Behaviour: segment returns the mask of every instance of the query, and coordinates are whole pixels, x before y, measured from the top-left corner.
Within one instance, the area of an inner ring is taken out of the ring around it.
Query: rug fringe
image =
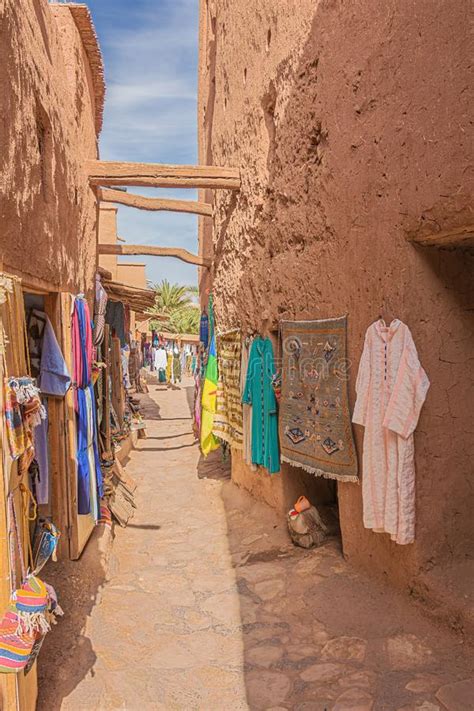
[[[282,454],[281,455],[281,460],[291,465],[302,469],[309,473],[326,479],[330,479],[337,480],[343,482],[359,483],[359,478],[356,476],[346,476],[340,475],[333,473],[327,472],[323,470],[309,466],[291,459]]]

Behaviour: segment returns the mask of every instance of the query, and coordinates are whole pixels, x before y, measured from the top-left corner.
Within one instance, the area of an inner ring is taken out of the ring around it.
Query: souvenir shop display
[[[281,322],[281,329],[283,360],[283,375],[281,393],[279,424],[282,460],[316,475],[341,481],[358,482],[357,458],[351,424],[348,400],[348,379],[346,353],[346,338],[347,322],[346,317],[332,319],[312,321]]]
[[[395,318],[388,327],[381,318],[367,329],[356,382],[357,398],[352,419],[354,423],[364,426],[363,473],[363,506],[364,526],[377,532],[387,532],[397,544],[409,544],[415,540],[415,490],[414,433],[430,384],[427,376],[419,361],[416,347],[409,329],[404,323]]]
[[[356,382],[357,397],[352,418],[348,398],[349,365],[346,357],[347,317],[308,321],[281,321],[280,328],[282,357],[281,370],[276,370],[272,341],[259,335],[243,337],[238,329],[216,335],[212,298],[201,322],[201,340],[208,338],[208,347],[201,346],[196,363],[193,425],[204,455],[221,446],[242,450],[243,461],[251,468],[263,467],[271,474],[279,472],[281,460],[315,475],[341,482],[358,482],[358,462],[351,422],[365,427],[362,460],[363,476],[362,489],[364,526],[376,532],[386,532],[398,544],[409,544],[415,539],[415,492],[414,433],[429,386],[429,380],[419,361],[415,345],[408,327],[396,318],[388,327],[381,318],[368,328]],[[299,545],[315,545],[328,534],[318,516],[307,516],[313,507],[302,508],[300,499],[288,516],[289,531]]]

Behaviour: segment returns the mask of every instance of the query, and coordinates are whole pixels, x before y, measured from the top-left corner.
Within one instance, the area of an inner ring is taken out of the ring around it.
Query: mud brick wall
[[[426,574],[463,561],[473,544],[473,404],[474,398],[473,253],[413,246],[406,237],[470,224],[472,191],[469,68],[468,0],[449,3],[439,0],[402,1],[394,3],[332,0],[205,0],[201,1],[199,127],[201,161],[242,168],[241,193],[216,192],[214,221],[201,221],[201,251],[216,257],[211,275],[202,274],[202,287],[213,285],[218,323],[223,329],[241,325],[244,331],[274,332],[280,318],[324,318],[349,313],[348,354],[352,362],[350,396],[353,407],[355,380],[366,328],[382,314],[387,321],[397,316],[409,325],[432,385],[416,434],[417,498],[417,540],[405,548],[363,528],[361,486],[341,483],[338,488],[344,552],[351,561],[424,595]],[[277,478],[249,471],[237,455],[233,465],[233,479],[284,511],[304,491],[317,498],[322,486],[287,465]],[[362,451],[362,429],[355,428],[359,455]]]
[[[82,169],[84,159],[97,157],[96,112],[93,82],[87,56],[79,32],[68,7],[51,5],[45,0],[5,0],[0,6],[0,180],[0,245],[5,268],[9,266],[63,289],[76,292],[91,289],[95,269],[96,215],[95,201]]]

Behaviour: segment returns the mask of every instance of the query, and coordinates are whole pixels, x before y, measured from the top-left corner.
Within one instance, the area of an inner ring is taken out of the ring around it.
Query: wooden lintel
[[[411,242],[425,246],[448,247],[464,246],[465,247],[474,246],[474,224],[460,227],[425,235],[410,235],[408,238]]]
[[[98,244],[98,255],[143,255],[167,257],[175,257],[187,263],[202,267],[208,267],[212,264],[209,259],[193,254],[186,250],[181,248],[158,247],[145,245],[136,245]]]
[[[91,186],[143,186],[158,187],[227,189],[240,190],[240,171],[236,168],[213,166],[193,166],[119,162],[92,160],[86,160],[85,168]]]
[[[98,199],[103,202],[114,203],[151,211],[168,211],[197,214],[204,216],[212,216],[212,205],[204,202],[181,200],[152,198],[124,192],[107,188],[101,188],[98,193]]]

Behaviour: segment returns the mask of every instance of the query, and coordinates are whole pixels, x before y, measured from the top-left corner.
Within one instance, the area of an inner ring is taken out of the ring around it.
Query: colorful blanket
[[[236,448],[242,449],[243,443],[243,414],[240,385],[241,361],[241,336],[239,331],[232,332],[218,336],[217,341],[218,363],[218,374],[216,412],[213,425],[213,434]]]
[[[280,437],[282,460],[316,475],[338,480],[353,482],[358,481],[358,467],[349,411],[347,387],[349,374],[346,356],[346,338],[347,322],[346,317],[326,320],[291,322],[285,321],[281,323],[283,361],[282,380],[282,394],[280,406]]]

